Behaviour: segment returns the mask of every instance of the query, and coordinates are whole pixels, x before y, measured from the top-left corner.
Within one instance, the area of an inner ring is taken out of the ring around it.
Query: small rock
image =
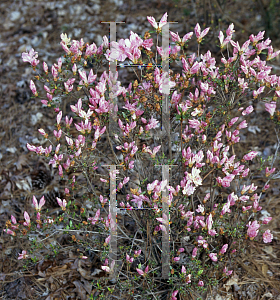
[[[42,113],[38,112],[37,111],[36,115],[31,115],[31,124],[34,126],[42,117],[43,116]]]
[[[3,26],[5,30],[9,30],[15,26],[16,25],[12,22],[8,20],[6,20],[3,24]]]
[[[22,88],[26,86],[26,82],[23,80],[21,80],[17,82],[16,85],[18,88]]]
[[[7,148],[6,151],[11,153],[15,153],[17,150],[17,148],[15,147],[9,147],[11,148]]]
[[[73,31],[73,35],[78,38],[81,36],[82,30],[81,28],[74,28]]]
[[[13,21],[11,22],[19,20],[21,16],[21,13],[18,11],[13,11],[10,16],[10,21]]]
[[[62,10],[58,10],[57,14],[59,15],[57,16],[65,16],[67,13],[68,12],[64,9],[60,9]]]
[[[39,36],[35,36],[31,41],[32,46],[34,47],[38,47],[41,43],[42,40],[40,40],[42,39],[37,37]]]
[[[264,152],[263,150],[263,155],[267,157],[271,155],[271,147],[265,147]]]
[[[83,10],[83,6],[78,4],[77,5],[73,5],[69,6],[70,14],[71,15],[81,15],[81,14]]]
[[[234,284],[234,289],[235,291],[239,291],[240,289],[240,287],[236,284]]]
[[[99,14],[100,12],[101,7],[100,6],[99,4],[94,4],[92,8],[92,10],[93,10],[95,14]]]
[[[267,273],[271,278],[273,275],[273,273],[269,270],[268,269]]]

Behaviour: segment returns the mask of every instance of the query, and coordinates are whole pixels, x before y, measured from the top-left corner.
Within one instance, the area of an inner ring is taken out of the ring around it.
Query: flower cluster
[[[38,130],[52,145],[45,147],[26,144],[29,150],[46,157],[62,179],[68,178],[73,196],[76,186],[76,177],[67,178],[71,168],[81,169],[94,196],[95,208],[86,216],[84,207],[80,213],[79,229],[82,223],[87,228],[94,226],[103,231],[113,227],[113,216],[107,211],[109,194],[107,183],[119,182],[110,192],[124,194],[117,204],[129,214],[132,209],[149,209],[152,215],[150,225],[155,236],[160,231],[172,237],[188,235],[192,246],[189,266],[182,265],[180,257],[186,248],[181,247],[170,260],[172,267],[171,275],[175,288],[170,298],[175,300],[182,282],[202,289],[208,286],[206,271],[201,268],[202,258],[206,267],[220,266],[220,278],[231,275],[233,271],[228,269],[226,257],[234,260],[239,250],[235,244],[241,239],[257,239],[262,225],[268,224],[271,218],[258,222],[261,194],[268,189],[270,177],[276,168],[265,169],[268,180],[261,190],[251,182],[248,186],[251,162],[257,158],[259,152],[234,153],[234,145],[240,142],[240,132],[248,127],[248,116],[254,112],[253,102],[265,97],[268,91],[274,100],[265,104],[266,109],[273,118],[280,89],[280,77],[271,74],[271,68],[258,55],[267,49],[267,61],[277,56],[279,51],[274,53],[269,39],[263,41],[264,32],[252,36],[240,47],[238,42],[233,40],[234,25],[230,24],[225,35],[221,30],[219,38],[222,56],[220,65],[208,50],[205,54],[187,56],[184,50],[194,33],[187,33],[181,39],[178,33],[170,32],[173,42],[169,50],[170,62],[182,66],[181,72],[174,74],[173,69],[167,74],[154,64],[154,51],[158,51],[160,61],[165,50],[154,43],[149,31],[142,37],[131,31],[129,39],[122,39],[109,45],[107,37],[103,37],[103,42],[98,48],[95,43],[89,44],[68,38],[66,34],[61,34],[61,45],[66,54],[50,67],[43,61],[44,75],[36,77],[45,83],[43,92],[38,92],[35,84],[31,79],[30,87],[35,97],[40,98],[42,105],[53,108],[56,115],[56,129],[49,133],[42,129]],[[143,66],[137,79],[127,87],[122,86],[117,73],[103,71],[99,78],[97,70],[102,64],[115,61],[126,62],[128,66],[138,65]],[[153,170],[161,165],[174,165],[176,175],[172,179],[172,185],[167,179],[161,180]],[[170,88],[170,122],[168,127],[161,118],[165,86]],[[63,214],[60,221],[68,218],[72,204],[68,188],[65,199],[56,198]],[[107,156],[106,150],[112,151],[111,159],[118,168],[106,175],[103,169],[101,155]],[[151,261],[146,261],[144,270],[141,264],[135,270],[143,280],[156,272]],[[71,116],[63,112],[59,97],[67,97],[72,93],[78,100],[70,106]],[[22,53],[22,59],[36,69],[39,63],[37,54],[33,49],[28,53]],[[158,24],[153,17],[146,17],[159,36],[167,20],[167,12]],[[193,30],[200,46],[211,28],[202,29],[198,23]],[[36,218],[37,228],[42,228],[41,213],[44,203],[43,197],[38,204],[34,196],[33,201],[37,214]],[[136,259],[145,258],[140,249],[134,250],[134,259],[127,252],[123,257],[131,268]],[[7,225],[6,233],[16,236],[19,226],[13,215]],[[107,194],[97,196],[90,177],[102,184]],[[109,273],[113,272],[115,262],[106,260],[101,269]],[[272,242],[273,236],[269,229],[263,232],[263,243]],[[161,212],[163,199],[171,210],[169,216]],[[30,230],[32,222],[26,211],[24,225]],[[100,246],[105,252],[111,239],[110,234]],[[136,222],[142,226],[141,233],[147,229],[146,220],[141,218]],[[223,50],[226,46],[233,56],[225,57]],[[251,101],[249,106],[241,107],[246,104],[243,98]],[[90,63],[94,66],[87,72],[85,68]],[[141,180],[131,180],[136,173]],[[27,258],[27,253],[23,252],[19,258]],[[101,217],[103,211],[107,213],[107,218]],[[106,137],[108,149],[103,145]],[[116,126],[110,127],[113,118]],[[177,132],[179,138],[172,141]],[[117,150],[121,152],[121,157],[116,155]],[[47,217],[46,225],[52,223]],[[117,106],[112,98],[118,99]],[[239,224],[235,223],[238,215]],[[173,148],[172,143],[178,147]]]

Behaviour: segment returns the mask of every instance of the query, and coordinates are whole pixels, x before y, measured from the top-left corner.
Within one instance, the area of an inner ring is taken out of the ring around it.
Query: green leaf
[[[203,273],[203,269],[202,269],[198,271],[198,276],[199,276]]]

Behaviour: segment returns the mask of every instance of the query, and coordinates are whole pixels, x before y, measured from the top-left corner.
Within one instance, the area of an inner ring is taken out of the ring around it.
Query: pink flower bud
[[[209,256],[212,261],[215,262],[218,260],[217,257],[217,253],[210,253]]]
[[[37,97],[38,95],[35,84],[34,83],[31,79],[30,81],[30,88],[33,94]]]
[[[228,127],[230,127],[235,123],[236,123],[239,118],[240,117],[236,117],[232,119],[231,120],[228,124]]]
[[[272,217],[267,217],[262,220],[262,224],[268,224],[272,219]]]
[[[276,108],[276,102],[269,102],[271,103],[266,103],[265,106],[265,110],[269,112],[272,118],[273,114],[274,115]]]
[[[195,247],[192,252],[192,258],[195,258],[196,257],[198,248],[196,247]]]
[[[270,176],[271,174],[275,172],[276,169],[274,168],[273,167],[270,171],[268,167],[266,167],[266,177]]]
[[[62,116],[62,111],[60,111],[57,116],[57,124],[61,124],[60,123]]]
[[[273,236],[270,231],[271,230],[266,230],[263,235],[263,239],[264,243],[270,243],[272,241],[273,237]]]
[[[228,244],[227,244],[223,245],[223,246],[220,251],[220,254],[222,254],[226,253],[228,246]]]
[[[48,67],[46,63],[44,61],[43,64],[43,69],[46,74],[48,74]]]
[[[204,283],[201,279],[198,283],[198,287],[199,286],[203,287],[204,285]]]

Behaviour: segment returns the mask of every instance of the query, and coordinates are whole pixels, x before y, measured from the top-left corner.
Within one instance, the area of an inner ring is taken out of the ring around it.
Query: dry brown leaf
[[[86,290],[84,288],[83,284],[79,281],[73,281],[73,283],[76,287],[76,291],[80,297],[82,299],[80,300],[85,300],[87,299],[86,294]]]
[[[86,290],[88,294],[91,294],[92,288],[93,286],[90,284],[91,283],[83,278],[81,278],[81,281],[83,284],[84,289]]]
[[[266,264],[262,264],[262,274],[265,276],[267,276],[268,266]]]
[[[27,165],[27,155],[25,154],[21,154],[18,159],[16,163],[14,163],[16,166],[17,170],[21,171],[22,170],[22,166]]]
[[[88,279],[86,280],[90,280],[92,279],[90,270],[86,271],[88,270],[83,269],[80,263],[79,262],[77,270],[83,278]]]
[[[238,284],[238,277],[236,274],[234,275],[224,284],[224,289],[225,287],[226,291],[230,291],[228,290],[230,289],[232,285],[237,284]]]
[[[268,254],[272,254],[273,252],[273,247],[271,246],[266,246],[262,249]]]

